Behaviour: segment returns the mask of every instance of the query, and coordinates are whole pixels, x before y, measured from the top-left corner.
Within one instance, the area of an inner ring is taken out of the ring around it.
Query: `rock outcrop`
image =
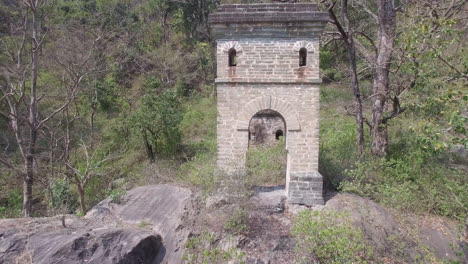
[[[102,264],[154,264],[161,263],[178,264],[183,263],[184,254],[188,253],[195,260],[210,258],[217,252],[219,259],[207,263],[227,263],[226,256],[238,256],[233,263],[240,259],[248,263],[297,263],[296,242],[290,233],[295,214],[301,210],[329,210],[346,212],[353,224],[362,230],[369,245],[373,248],[377,263],[411,263],[422,256],[431,259],[467,262],[467,257],[457,257],[454,247],[468,255],[466,241],[458,237],[460,233],[455,224],[446,219],[433,216],[421,216],[405,214],[384,207],[372,201],[351,194],[337,194],[330,198],[324,206],[308,207],[287,204],[284,189],[276,188],[259,188],[252,197],[230,202],[207,202],[210,206],[200,206],[198,196],[188,189],[172,185],[140,186],[127,192],[118,204],[106,199],[91,209],[84,218],[66,214],[64,227],[62,217],[12,219],[0,220],[0,264],[20,263],[69,264],[87,263]],[[227,221],[231,221],[231,232],[226,227]],[[185,244],[192,246],[186,249]]]
[[[464,263],[468,263],[468,257],[466,239],[460,238],[461,233],[456,224],[447,219],[441,217],[416,215],[404,213],[384,207],[375,202],[355,195],[336,193],[330,196],[325,205],[310,207],[289,204],[285,201],[286,195],[284,189],[278,188],[257,188],[255,194],[247,201],[240,204],[241,208],[248,211],[247,223],[248,231],[230,238],[231,245],[233,241],[245,254],[245,263],[293,264],[298,262],[295,247],[295,241],[289,232],[294,222],[294,215],[303,210],[320,210],[346,212],[346,220],[350,220],[354,226],[362,230],[367,244],[372,248],[375,258],[374,263],[407,263],[424,262],[450,261]],[[207,203],[207,211],[200,215],[205,218],[201,226],[216,234],[214,247],[221,248],[226,248],[224,241],[230,236],[219,222],[225,223],[240,205],[218,202]],[[461,257],[456,254],[465,251]],[[314,258],[311,254],[310,260]]]
[[[93,263],[98,264],[145,264],[168,263],[182,263],[185,242],[190,230],[184,227],[184,221],[190,213],[192,192],[188,189],[171,185],[142,186],[129,191],[123,198],[120,204],[112,203],[111,199],[106,199],[96,206],[84,217],[69,215],[65,216],[65,226],[62,225],[62,217],[10,219],[0,221],[0,264],[14,263],[63,264]]]
[[[165,252],[161,252],[159,259],[162,263],[181,263],[183,258],[185,242],[189,234],[190,230],[184,226],[184,220],[188,218],[193,211],[192,205],[193,201],[193,194],[189,189],[172,185],[155,185],[138,187],[129,191],[123,199],[122,203],[118,204],[112,203],[111,199],[106,199],[94,207],[86,216],[87,219],[94,219],[102,221],[105,223],[108,219],[134,226],[141,226],[152,230],[162,236]]]
[[[157,256],[164,251],[161,236],[152,231],[135,228],[94,226],[90,223],[74,217],[68,220],[68,227],[63,227],[59,218],[55,218],[29,219],[20,219],[4,220],[0,222],[0,263],[37,263],[76,264],[86,263],[107,264],[135,264],[140,263],[151,264],[156,263]]]

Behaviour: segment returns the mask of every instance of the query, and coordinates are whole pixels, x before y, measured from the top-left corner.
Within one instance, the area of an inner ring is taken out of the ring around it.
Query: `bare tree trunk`
[[[152,146],[149,142],[147,136],[147,132],[145,131],[143,136],[146,150],[147,154],[148,157],[151,163],[155,161],[155,156],[154,151]]]
[[[354,42],[354,36],[353,31],[351,27],[348,15],[348,0],[342,0],[342,10],[343,18],[347,32],[348,46],[349,54],[353,76],[353,80],[352,84],[355,101],[355,116],[357,127],[356,132],[358,147],[359,158],[362,160],[364,157],[364,148],[365,150],[364,141],[363,114],[359,83],[357,68],[356,48]]]
[[[94,84],[93,91],[92,90],[93,94],[91,105],[90,122],[90,129],[91,139],[94,139],[94,130],[95,116],[97,111],[98,103],[98,94],[96,84]]]
[[[364,140],[364,131],[363,124],[364,120],[363,116],[362,101],[360,93],[359,81],[358,77],[357,68],[356,47],[355,47],[353,31],[350,24],[348,13],[348,0],[341,0],[342,7],[341,11],[342,19],[346,28],[346,31],[339,21],[333,9],[335,5],[335,2],[332,2],[328,8],[329,14],[337,28],[343,40],[348,48],[350,62],[353,75],[353,79],[352,84],[355,101],[354,113],[357,125],[356,132],[359,157],[361,159],[363,159],[365,151]]]
[[[23,205],[22,212],[24,217],[30,217],[32,212],[32,189],[34,177],[34,158],[37,138],[38,120],[37,93],[37,67],[38,59],[37,55],[38,49],[38,41],[36,29],[37,29],[37,10],[35,1],[30,1],[30,8],[32,12],[32,36],[31,59],[31,83],[29,115],[28,120],[30,129],[29,138],[29,143],[25,159],[25,166],[26,170],[23,182]]]
[[[396,13],[393,0],[379,0],[378,13],[379,30],[378,35],[378,51],[372,89],[373,93],[372,120],[372,127],[371,134],[372,140],[371,151],[373,155],[382,156],[386,154],[388,150],[388,130],[384,114],[385,111],[390,89],[389,84],[389,75],[392,56],[394,45],[396,22]]]
[[[355,109],[356,111],[355,116],[357,127],[357,138],[359,158],[362,160],[364,157],[365,149],[364,140],[363,113],[362,106],[362,102],[360,94],[360,90],[356,62],[356,54],[352,34],[351,34],[350,41],[351,45],[350,52],[350,59],[352,64],[353,80],[353,92],[355,99]]]
[[[23,184],[23,200],[22,213],[24,217],[30,217],[32,213],[32,189],[34,174],[33,164],[34,160],[33,157],[34,156],[29,153],[27,153],[25,165],[26,169],[26,171],[24,175]]]
[[[85,215],[86,211],[85,197],[84,186],[82,186],[78,184],[78,189],[80,204],[80,209],[82,214]]]
[[[162,19],[163,35],[163,43],[166,44],[168,43],[169,39],[169,29],[168,18],[170,10],[169,8],[166,8],[163,13]]]

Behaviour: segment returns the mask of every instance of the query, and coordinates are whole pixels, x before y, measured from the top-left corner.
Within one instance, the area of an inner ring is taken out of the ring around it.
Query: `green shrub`
[[[123,199],[127,192],[125,191],[127,190],[119,189],[113,189],[115,190],[111,190],[109,196],[111,200],[112,204],[113,203],[119,204],[123,202]]]
[[[384,205],[413,212],[422,213],[431,213],[457,219],[463,221],[467,214],[468,204],[468,187],[466,181],[466,175],[461,171],[441,166],[440,162],[435,157],[423,158],[424,154],[418,153],[414,151],[398,157],[375,159],[369,159],[364,162],[358,163],[354,169],[347,171],[350,178],[342,183],[341,188],[343,191],[355,193],[361,196],[370,198]]]
[[[363,232],[358,228],[352,226],[349,216],[345,213],[330,211],[314,211],[304,210],[299,213],[294,222],[292,233],[296,240],[298,251],[302,258],[302,262],[309,263],[313,253],[318,258],[321,263],[368,263],[372,255],[371,250],[365,243]]]
[[[14,218],[19,217],[21,216],[22,208],[22,198],[23,198],[21,189],[17,189],[9,192],[8,193],[6,198],[4,201],[0,201],[0,218]]]
[[[159,84],[150,77],[145,85],[147,92],[141,99],[141,106],[130,116],[130,123],[133,133],[139,136],[146,150],[148,158],[154,162],[156,154],[167,156],[176,152],[181,140],[180,136],[179,125],[182,118],[182,114],[180,110],[180,103],[174,90],[169,89],[160,92]]]
[[[237,208],[232,214],[225,224],[225,230],[229,233],[235,235],[237,235],[245,233],[249,231],[248,220],[248,213],[245,209],[241,208]]]
[[[48,199],[48,209],[51,210],[50,214],[65,213],[73,213],[77,209],[78,205],[77,194],[72,192],[69,180],[65,178],[66,179],[55,179],[50,183]]]
[[[205,231],[198,235],[195,235],[188,239],[185,245],[186,250],[184,255],[184,259],[185,263],[192,264],[204,264],[241,263],[239,264],[245,263],[245,253],[233,246],[225,248],[221,248],[216,244],[217,238],[215,234],[210,232]]]
[[[332,187],[342,191],[355,193],[361,196],[370,198],[384,205],[417,213],[431,213],[461,220],[466,217],[468,211],[467,164],[452,151],[455,145],[466,148],[466,118],[459,118],[467,102],[459,87],[445,88],[441,86],[434,87],[424,86],[429,90],[425,99],[420,98],[408,106],[409,110],[389,123],[389,154],[384,158],[375,158],[367,154],[364,160],[358,161],[356,142],[356,126],[354,118],[346,115],[340,106],[352,100],[350,92],[339,86],[330,84],[321,88],[321,101],[322,101],[320,129],[320,156],[319,169],[324,178],[326,187]],[[366,140],[369,132],[365,126]],[[369,84],[363,82],[364,87]]]

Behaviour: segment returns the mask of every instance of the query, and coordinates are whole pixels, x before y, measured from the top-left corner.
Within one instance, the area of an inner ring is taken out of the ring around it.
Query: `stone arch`
[[[235,50],[237,54],[241,54],[243,51],[243,49],[241,45],[236,41],[229,41],[223,44],[222,44],[221,48],[222,52],[227,53],[225,54],[229,53],[230,50],[233,49]]]
[[[236,130],[248,130],[251,118],[257,113],[262,110],[269,109],[273,110],[277,112],[282,115],[286,124],[286,131],[300,131],[301,128],[297,113],[293,107],[287,102],[283,100],[276,97],[271,96],[267,96],[254,99],[247,103],[241,110],[238,115],[237,122]]]
[[[296,41],[298,42],[294,43],[293,50],[299,53],[300,49],[304,48],[310,53],[315,53],[315,51],[313,43],[308,41]]]

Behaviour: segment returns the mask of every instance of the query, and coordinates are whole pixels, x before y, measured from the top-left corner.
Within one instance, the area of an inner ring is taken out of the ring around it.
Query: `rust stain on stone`
[[[295,74],[297,77],[298,81],[303,81],[305,79],[306,73],[306,67],[299,67],[294,70]]]
[[[236,77],[236,67],[234,66],[230,67],[229,66],[228,73],[228,78],[230,78],[231,79]]]

